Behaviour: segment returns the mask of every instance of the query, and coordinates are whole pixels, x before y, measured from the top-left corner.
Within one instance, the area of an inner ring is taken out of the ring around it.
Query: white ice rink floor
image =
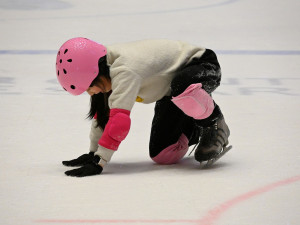
[[[0,168],[0,225],[6,225],[125,224],[172,225],[300,225],[300,179],[299,154],[300,125],[299,121],[300,97],[300,1],[296,0],[159,0],[140,1],[136,0],[85,1],[39,0],[0,0]],[[153,164],[148,155],[148,144],[154,105],[136,104],[132,113],[132,128],[128,137],[100,176],[80,178],[66,177],[63,172],[67,170],[60,162],[88,152],[90,122],[85,118],[89,108],[89,98],[87,94],[75,97],[62,91],[56,80],[55,71],[56,51],[66,39],[82,36],[107,44],[153,38],[177,39],[213,49],[217,52],[223,73],[222,83],[213,96],[222,109],[231,130],[230,141],[234,148],[210,169],[204,169],[188,154],[178,165],[165,166]]]

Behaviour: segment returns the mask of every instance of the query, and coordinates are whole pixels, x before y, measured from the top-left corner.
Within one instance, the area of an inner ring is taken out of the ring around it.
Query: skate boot
[[[225,122],[223,115],[221,113],[221,115],[215,122],[212,126],[208,127],[203,127],[203,129],[199,144],[196,148],[194,156],[196,160],[200,162],[207,161],[206,165],[208,166],[212,164],[220,158],[228,151],[233,147],[231,146],[227,147],[228,143],[228,138],[230,134],[230,130]]]

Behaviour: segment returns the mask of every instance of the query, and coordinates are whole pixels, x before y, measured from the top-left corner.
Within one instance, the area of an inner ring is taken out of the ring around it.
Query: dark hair
[[[108,122],[110,109],[108,103],[108,98],[111,92],[108,93],[104,93],[94,94],[90,99],[90,109],[87,118],[92,119],[94,118],[97,113],[97,127],[101,127],[103,130]],[[97,76],[93,81],[90,86],[90,87],[95,85],[96,83],[101,82],[100,77],[104,77],[108,79],[109,80],[111,79],[109,75],[109,68],[107,64],[106,56],[104,56],[100,58],[98,62],[99,72]]]

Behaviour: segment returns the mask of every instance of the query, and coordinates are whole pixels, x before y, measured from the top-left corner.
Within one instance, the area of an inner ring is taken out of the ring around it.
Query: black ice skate
[[[203,130],[198,146],[196,148],[194,156],[195,156],[195,159],[201,163],[204,161],[207,161],[206,166],[210,166],[220,158],[233,147],[231,146],[227,146],[229,142],[228,138],[230,134],[230,130],[225,122],[223,115],[221,115],[212,126],[208,127],[204,127]]]

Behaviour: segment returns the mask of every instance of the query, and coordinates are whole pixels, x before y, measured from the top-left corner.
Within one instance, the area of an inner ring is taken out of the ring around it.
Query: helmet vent
[[[72,88],[70,89],[73,89],[74,91],[75,87],[74,85],[69,86]]]
[[[58,69],[57,74],[59,77],[59,71]]]
[[[67,74],[67,72],[64,68],[63,70],[64,74]]]
[[[72,59],[69,59],[66,61],[71,62],[72,62]]]
[[[68,51],[68,49],[65,49],[64,53],[65,55]]]

